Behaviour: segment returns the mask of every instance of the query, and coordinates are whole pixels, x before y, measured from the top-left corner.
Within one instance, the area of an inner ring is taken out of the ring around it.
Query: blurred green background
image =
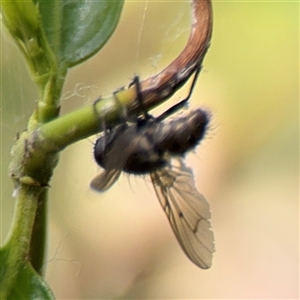
[[[211,47],[204,62],[204,67],[191,100],[191,107],[201,106],[213,112],[212,125],[206,139],[186,160],[193,166],[198,188],[210,202],[212,214],[212,224],[216,241],[216,249],[212,269],[204,271],[194,266],[181,251],[154,193],[149,179],[124,175],[114,187],[103,195],[89,190],[89,183],[99,170],[93,160],[93,143],[96,137],[81,141],[64,151],[51,183],[49,207],[49,245],[46,277],[57,298],[61,299],[186,298],[277,299],[298,298],[299,233],[299,2],[213,1],[214,27]],[[100,95],[107,95],[119,87],[128,84],[135,74],[145,78],[154,74],[176,57],[187,41],[190,21],[190,7],[188,1],[155,2],[151,1],[127,1],[118,27],[112,38],[99,54],[70,71],[64,91],[63,114],[90,103]],[[28,75],[24,62],[7,33],[2,28],[1,57],[1,242],[5,239],[10,226],[14,204],[12,184],[7,176],[11,145],[15,135],[26,128],[26,123],[38,97],[36,89]],[[164,107],[169,107],[187,94],[188,85],[174,96]]]

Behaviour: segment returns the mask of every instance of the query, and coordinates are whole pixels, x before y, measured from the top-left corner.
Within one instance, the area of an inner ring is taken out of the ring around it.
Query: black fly
[[[151,179],[157,196],[167,216],[171,226],[182,248],[188,257],[198,266],[204,269],[210,268],[212,263],[212,255],[214,251],[214,239],[209,220],[211,216],[209,206],[206,200],[196,189],[192,170],[186,167],[184,161],[184,155],[198,145],[205,134],[209,121],[209,114],[201,109],[192,110],[185,114],[169,120],[167,119],[177,108],[173,107],[159,117],[155,118],[145,113],[143,117],[138,118],[135,123],[125,123],[107,132],[96,141],[94,152],[95,161],[105,170],[92,180],[91,187],[98,191],[104,191],[111,187],[118,179],[122,171],[134,174],[150,174]]]

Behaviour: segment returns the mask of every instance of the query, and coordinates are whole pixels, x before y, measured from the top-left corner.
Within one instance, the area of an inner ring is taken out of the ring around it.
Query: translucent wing
[[[167,216],[179,243],[186,254],[196,265],[204,269],[210,268],[212,264],[212,257],[214,250],[214,238],[209,220],[211,216],[209,206],[205,199],[196,189],[191,169],[187,168],[181,159],[176,159],[180,166],[169,166],[151,173],[151,178],[158,198]]]
[[[103,192],[110,188],[118,179],[121,173],[121,170],[113,169],[109,169],[111,170],[106,170],[96,176],[91,182],[90,187],[96,190]]]

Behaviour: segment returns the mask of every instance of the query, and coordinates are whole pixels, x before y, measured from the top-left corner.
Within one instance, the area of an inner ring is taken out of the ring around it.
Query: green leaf
[[[0,293],[0,299],[7,300],[14,300],[19,299],[17,300],[41,299],[45,300],[50,299],[55,299],[55,298],[49,287],[39,274],[37,274],[28,262],[24,261],[19,261],[19,263],[14,265],[10,265],[11,247],[6,247],[0,250],[0,256],[1,262],[0,277],[1,288]]]
[[[39,11],[36,5],[32,1],[14,0],[0,1],[2,20],[24,55],[31,70],[34,80],[41,88],[47,83],[49,74],[56,70],[56,63],[53,58],[53,54],[49,46],[42,29]]]
[[[99,50],[106,42],[113,32],[119,20],[124,1],[122,0],[96,0],[92,1],[80,0],[7,0],[0,2],[2,19],[4,23],[24,55],[26,59],[34,80],[39,86],[41,95],[38,106],[37,111],[33,116],[30,128],[33,128],[40,123],[44,123],[57,117],[60,105],[59,101],[65,78],[68,68],[73,66],[87,59]]]
[[[87,59],[100,49],[106,42],[113,32],[119,20],[124,0],[113,1],[109,0],[96,0],[92,1],[80,0],[33,0],[38,4],[45,33],[52,49],[56,57],[58,66],[62,65],[66,67],[70,67],[79,63]]]

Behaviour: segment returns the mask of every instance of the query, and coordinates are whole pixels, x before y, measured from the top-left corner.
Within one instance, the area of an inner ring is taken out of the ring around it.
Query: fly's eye
[[[100,137],[96,142],[94,148],[94,157],[97,163],[98,164],[102,167],[104,168],[105,167],[105,163],[106,155],[107,152],[105,147],[106,147],[105,143],[105,139],[104,137]]]

